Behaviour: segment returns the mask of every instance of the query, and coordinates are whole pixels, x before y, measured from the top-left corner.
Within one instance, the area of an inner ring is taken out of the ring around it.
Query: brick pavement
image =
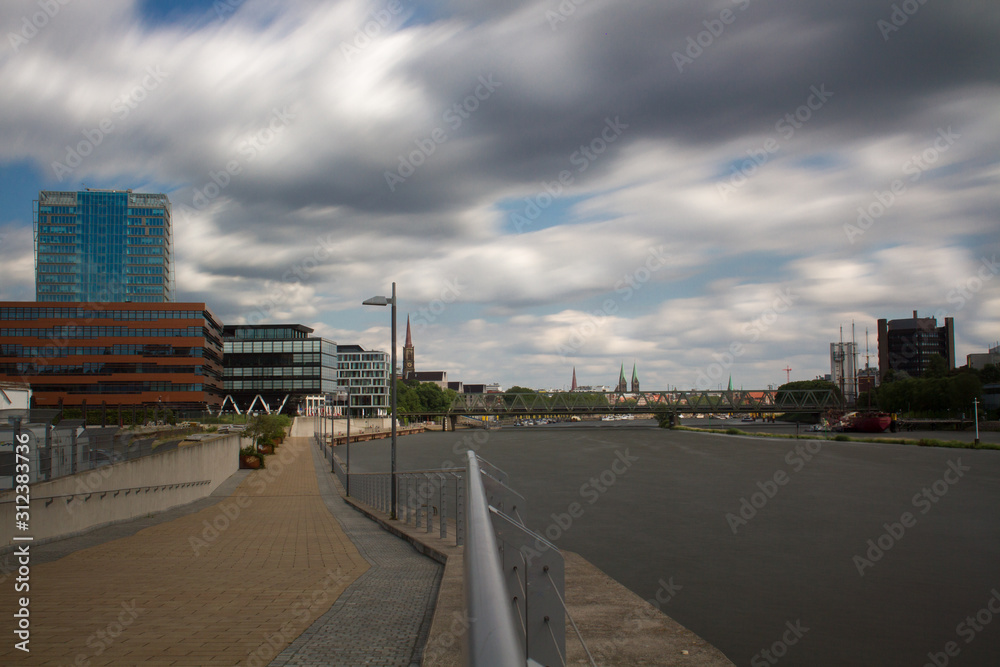
[[[309,438],[291,438],[269,460],[269,469],[249,473],[231,497],[193,513],[143,529],[133,535],[77,551],[52,562],[32,563],[30,585],[31,651],[28,655],[14,648],[13,621],[9,614],[1,625],[0,665],[265,665],[330,608],[344,590],[370,567],[320,498]],[[8,577],[0,591],[0,607],[15,609],[14,581]]]
[[[330,510],[337,518],[362,554],[371,565],[370,569],[349,586],[331,608],[272,662],[270,667],[357,667],[368,665],[408,667],[419,664],[430,626],[443,569],[439,563],[416,552],[411,545],[381,529],[379,525],[343,502],[328,468],[328,463],[314,446],[313,457],[320,476],[320,490]]]

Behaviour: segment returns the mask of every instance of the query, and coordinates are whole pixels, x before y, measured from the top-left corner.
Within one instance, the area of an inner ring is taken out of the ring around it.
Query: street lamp
[[[396,460],[396,454],[397,432],[396,425],[397,403],[395,381],[396,355],[396,308],[397,304],[396,291],[396,283],[392,282],[392,288],[391,297],[376,296],[364,301],[362,305],[382,306],[391,305],[391,343],[392,347],[391,354],[390,382],[391,402],[391,465],[390,469],[391,477],[390,501],[391,509],[390,515],[391,519],[397,519]]]

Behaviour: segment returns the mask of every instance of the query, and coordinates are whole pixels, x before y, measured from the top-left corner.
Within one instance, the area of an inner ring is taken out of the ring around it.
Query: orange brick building
[[[68,407],[91,406],[156,406],[181,411],[199,411],[219,408],[223,398],[222,364],[223,346],[222,325],[204,303],[74,303],[0,302],[0,379],[24,382],[32,387],[34,407],[45,408],[63,405]]]

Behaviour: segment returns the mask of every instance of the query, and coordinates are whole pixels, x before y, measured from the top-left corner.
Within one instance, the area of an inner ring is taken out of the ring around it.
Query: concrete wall
[[[8,550],[14,543],[12,536],[32,536],[36,542],[77,534],[96,527],[154,513],[200,499],[210,494],[238,469],[241,438],[237,435],[227,435],[170,451],[102,467],[89,471],[29,486],[31,499],[27,531],[15,530],[15,495],[11,492],[0,493],[0,551]],[[123,491],[137,488],[143,490]]]

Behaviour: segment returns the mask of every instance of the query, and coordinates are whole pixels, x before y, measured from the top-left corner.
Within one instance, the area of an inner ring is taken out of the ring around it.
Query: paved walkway
[[[310,438],[290,438],[269,461],[268,469],[247,473],[233,494],[212,505],[206,500],[169,513],[172,520],[155,524],[156,518],[137,519],[138,532],[125,523],[72,540],[79,545],[100,540],[103,531],[111,540],[66,554],[68,542],[33,546],[30,584],[31,654],[15,650],[12,618],[2,624],[6,638],[0,645],[0,665],[243,665],[394,664],[410,665],[427,612],[413,604],[432,602],[437,565],[413,551],[396,553],[346,516],[339,523],[328,506],[343,502],[331,496],[323,466],[319,485]],[[417,630],[394,629],[382,637],[368,614],[375,604],[379,613],[396,607]],[[400,577],[420,569],[411,563],[430,563],[432,574],[417,573],[409,585],[386,591],[382,563],[401,563]],[[345,654],[343,662],[320,658],[316,646],[347,643],[370,651]],[[13,578],[8,577],[0,591],[0,609],[15,609]],[[406,655],[407,662],[380,658],[382,644]],[[360,552],[343,529],[359,531]],[[340,634],[330,632],[329,625],[340,626]]]
[[[429,630],[443,568],[440,564],[415,552],[408,543],[384,531],[373,521],[344,503],[334,486],[332,473],[323,472],[320,477],[320,486],[328,506],[371,567],[340,596],[332,607],[272,662],[272,667],[309,667],[328,666],[358,667],[365,665],[410,667],[419,665]],[[314,446],[313,455],[317,470],[325,471],[329,464]]]

